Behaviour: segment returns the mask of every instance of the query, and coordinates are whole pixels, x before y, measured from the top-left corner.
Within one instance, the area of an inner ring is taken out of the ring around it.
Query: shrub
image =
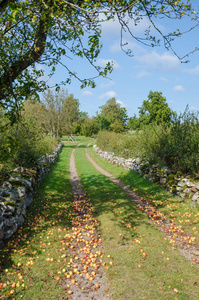
[[[140,141],[137,137],[138,134],[131,135],[127,134],[117,134],[119,133],[104,131],[102,131],[98,133],[97,140],[97,144],[102,150],[107,151],[114,152],[115,155],[122,156],[126,158],[133,157],[138,157],[141,155],[140,150],[141,152],[139,145]]]
[[[199,125],[198,114],[190,112],[187,108],[183,114],[176,116],[171,127],[165,127],[162,125],[149,125],[144,128],[140,136],[141,140],[141,144],[143,148],[142,160],[147,160],[151,163],[159,163],[162,165],[166,165],[172,169],[176,171],[180,171],[184,174],[189,174],[193,176],[197,176],[199,165],[198,167],[199,155]]]
[[[57,144],[57,140],[54,138],[52,138],[43,132],[39,124],[35,121],[31,119],[31,121],[24,116],[23,121],[15,125],[11,126],[4,127],[0,134],[0,160],[4,165],[2,169],[2,173],[6,166],[8,171],[14,167],[21,165],[21,166],[28,167],[32,166],[36,164],[38,159],[43,155],[52,151]]]
[[[152,124],[145,126],[141,132],[135,132],[132,136],[113,133],[114,132],[100,132],[98,135],[97,144],[102,150],[114,152],[117,155],[125,157],[140,157],[143,162],[149,161],[150,164],[155,164],[166,165],[171,168],[175,172],[180,172],[183,174],[189,174],[192,176],[199,176],[199,124],[198,113],[189,112],[188,107],[183,114],[174,117],[172,125],[169,127],[162,125]]]

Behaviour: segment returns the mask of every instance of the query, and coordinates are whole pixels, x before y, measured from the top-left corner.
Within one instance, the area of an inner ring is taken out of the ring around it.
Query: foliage
[[[81,124],[81,131],[80,133],[85,136],[87,137],[91,137],[92,136],[98,132],[98,128],[96,124],[95,120],[93,117],[92,119],[86,118]]]
[[[80,117],[79,104],[80,106],[79,100],[74,98],[73,94],[70,94],[64,102],[64,105],[62,115],[63,113],[62,119],[60,124],[61,128],[61,134],[71,133],[72,132],[74,127],[74,123],[78,121]]]
[[[135,113],[133,117],[129,117],[127,126],[129,130],[136,130],[140,128],[141,126],[139,118],[136,116],[136,115]]]
[[[34,110],[30,113],[30,106],[37,108],[39,104],[32,104],[27,103],[24,108],[24,110],[20,119],[20,122],[11,126],[4,127],[0,135],[0,161],[12,168],[20,165],[25,167],[34,165],[41,156],[52,151],[57,143],[56,139],[51,137],[44,133],[41,121],[37,113],[41,111]]]
[[[146,127],[143,131],[140,137],[142,138],[145,157],[144,159],[148,160],[154,163],[160,163],[168,166],[174,170],[178,170],[185,174],[187,173],[195,176],[198,174],[199,148],[199,121],[197,113],[190,112],[187,107],[184,113],[183,113],[178,116],[176,116],[171,127],[166,129],[162,126],[154,126]]]
[[[18,145],[11,157],[10,161],[13,166],[20,165],[24,166],[25,167],[29,167],[35,165],[41,156],[51,152],[53,150],[53,146],[56,146],[56,141],[51,138],[48,136],[38,132],[28,130],[24,126],[24,124],[22,124],[18,127],[17,132],[16,143]],[[14,134],[15,130],[15,128],[13,128],[14,131],[11,132],[11,134]]]
[[[126,108],[122,107],[120,103],[117,103],[115,98],[112,98],[108,100],[107,101],[103,106],[99,107],[101,111],[97,114],[96,121],[101,131],[102,130],[109,130],[113,131],[118,132],[124,131],[124,128],[126,124],[127,118],[128,120],[127,112]]]
[[[88,120],[89,118],[88,113],[84,112],[79,112],[79,115],[78,120],[73,123],[73,128],[72,133],[75,134],[79,134],[77,135],[81,134],[81,126],[87,118]]]
[[[15,147],[15,143],[13,138],[9,135],[6,134],[8,125],[7,119],[6,119],[4,110],[2,109],[0,109],[0,163],[7,160],[11,153],[13,148]]]
[[[67,89],[61,89],[58,91],[54,91],[49,89],[44,93],[42,101],[43,107],[45,113],[45,117],[43,118],[46,129],[52,136],[60,137],[59,136],[64,134],[68,134],[74,131],[74,123],[78,121],[80,117],[79,106],[79,100],[74,98],[73,94],[69,95]]]
[[[131,157],[138,157],[142,154],[139,152],[143,150],[142,149],[140,145],[140,140],[137,135],[131,135],[133,136],[118,133],[105,131],[102,131],[98,133],[97,138],[97,144],[100,148],[101,150],[105,151],[114,152],[115,155],[121,156],[126,158]]]
[[[120,121],[116,119],[113,123],[110,124],[110,130],[116,133],[120,133],[124,131],[125,130],[124,126],[121,121]]]
[[[164,125],[150,124],[144,127],[142,131],[135,133],[132,137],[125,135],[118,135],[106,132],[102,132],[98,135],[97,144],[102,150],[114,152],[116,155],[120,155],[126,157],[140,157],[144,161],[149,161],[149,163],[154,164],[160,163],[162,166],[165,165],[171,168],[175,172],[179,171],[185,174],[189,174],[193,176],[199,176],[198,172],[199,168],[198,164],[199,158],[199,122],[198,113],[189,112],[188,107],[183,114],[177,115],[173,119],[171,127],[165,127]]]
[[[165,126],[169,126],[171,123],[172,118],[174,114],[166,102],[166,98],[162,96],[162,92],[154,92],[150,91],[148,96],[148,100],[144,100],[141,107],[138,107],[139,111],[139,115],[137,119],[136,115],[135,115],[129,119],[129,121],[128,125],[129,129],[139,129],[143,128],[143,126],[153,123],[158,124],[156,125],[162,124]]]
[[[102,114],[97,114],[96,121],[97,124],[100,130],[109,130],[110,126],[110,122],[106,117],[101,115]]]
[[[152,46],[160,45],[160,39],[162,39],[166,48],[172,50],[176,56],[177,54],[171,45],[175,37],[182,36],[183,32],[177,28],[172,32],[162,32],[160,26],[158,26],[159,18],[165,18],[177,20],[192,20],[191,27],[186,32],[198,26],[198,11],[191,5],[189,0],[183,1],[158,0],[148,1],[143,0],[139,1],[130,0],[108,1],[101,0],[97,1],[90,0],[84,1],[76,1],[40,0],[36,1],[32,0],[28,0],[20,1],[4,0],[0,2],[0,20],[1,24],[0,33],[1,42],[0,55],[0,99],[3,106],[7,110],[8,116],[13,124],[18,118],[18,111],[20,106],[27,97],[38,93],[46,88],[46,83],[42,80],[43,70],[38,64],[45,64],[51,68],[50,76],[54,73],[57,64],[61,63],[69,75],[61,83],[70,83],[71,77],[75,77],[82,82],[82,87],[88,85],[95,87],[94,79],[98,76],[105,76],[113,69],[110,61],[103,69],[95,63],[102,47],[100,43],[102,23],[112,19],[117,18],[121,26],[121,44],[124,51],[131,56],[131,51],[124,46],[123,37],[124,32],[129,32],[130,36],[137,41]],[[89,63],[93,66],[96,73],[93,78],[85,79],[80,78],[77,71],[72,70],[61,62],[61,57],[70,57],[70,55],[87,59]],[[130,18],[134,25],[144,22],[147,17],[151,25],[143,36],[134,36],[133,30],[128,23]],[[157,34],[153,35],[150,31],[152,27]]]

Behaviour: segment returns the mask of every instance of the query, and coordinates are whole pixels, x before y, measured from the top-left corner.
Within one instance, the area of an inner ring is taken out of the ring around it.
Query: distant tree
[[[94,118],[88,118],[84,120],[81,125],[81,134],[87,137],[91,136],[97,133],[98,132],[98,128]]]
[[[140,126],[145,125],[152,123],[167,125],[170,125],[173,114],[174,114],[167,104],[166,99],[167,98],[163,97],[161,92],[157,92],[150,91],[148,96],[148,100],[144,100],[141,107],[137,107],[139,108],[139,116],[138,121],[140,124]]]
[[[101,130],[105,129],[107,130],[111,130],[111,125],[117,121],[117,123],[120,123],[121,127],[124,129],[125,126],[128,118],[126,108],[123,107],[122,108],[120,103],[117,103],[115,98],[108,99],[104,106],[99,107],[101,111],[99,112],[101,113],[97,113],[97,119],[99,126]]]
[[[61,126],[61,131],[62,135],[71,133],[74,131],[74,127],[75,123],[79,120],[80,115],[79,106],[80,104],[78,99],[74,98],[74,95],[72,94],[68,95],[64,100],[62,113]]]
[[[124,131],[125,130],[124,126],[119,120],[115,120],[115,122],[113,122],[110,126],[110,130],[116,133],[120,133]]]
[[[33,100],[33,103],[31,98],[31,100],[25,101],[23,108],[22,113],[21,113],[23,117],[22,121],[23,123],[23,119],[29,120],[30,125],[32,122],[32,129],[33,127],[33,123],[34,125],[36,121],[37,127],[38,129],[39,127],[41,131],[47,134],[48,132],[49,134],[49,123],[47,122],[48,118],[47,112],[45,107],[44,106],[41,102],[36,102],[35,104]]]
[[[71,133],[74,129],[74,125],[79,119],[79,100],[74,98],[73,94],[69,95],[67,89],[61,89],[58,91],[53,91],[48,89],[44,94],[42,101],[46,111],[45,122],[46,126],[50,129],[48,129],[52,136],[56,136],[59,137],[59,135],[67,134]]]
[[[45,113],[45,117],[44,122],[45,120],[45,126],[47,129],[47,131],[52,135],[50,136],[55,136],[56,134],[56,125],[57,121],[56,110],[56,106],[54,93],[52,90],[48,89],[44,94],[43,97],[42,102],[44,106]]]
[[[136,130],[140,128],[140,123],[139,119],[136,115],[135,113],[133,117],[129,117],[127,127],[129,130]]]
[[[79,114],[78,118],[73,124],[73,128],[72,133],[75,134],[81,134],[81,125],[83,124],[84,120],[89,119],[88,113],[86,112],[84,112],[80,111]]]
[[[100,130],[109,130],[111,122],[110,124],[110,121],[108,119],[100,114],[97,114],[96,120],[97,126],[98,126]]]

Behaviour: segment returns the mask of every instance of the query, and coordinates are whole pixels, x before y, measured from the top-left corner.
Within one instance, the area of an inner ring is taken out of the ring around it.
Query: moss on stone
[[[3,193],[3,197],[6,198],[4,197],[9,197],[10,198],[11,197],[10,193]]]
[[[172,194],[176,194],[177,192],[176,187],[174,185],[171,189]]]
[[[25,182],[21,180],[12,180],[11,183],[13,185],[16,187],[24,187],[25,186]]]
[[[10,205],[8,206],[12,206],[16,207],[16,203],[12,201],[4,201],[4,203],[6,206]]]

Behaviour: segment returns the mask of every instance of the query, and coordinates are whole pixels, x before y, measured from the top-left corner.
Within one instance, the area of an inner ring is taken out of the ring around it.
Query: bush
[[[56,147],[57,141],[55,138],[52,138],[43,132],[37,122],[33,120],[30,122],[24,115],[24,119],[19,123],[12,126],[4,127],[0,134],[0,160],[4,165],[2,171],[7,166],[8,171],[14,167],[19,166],[30,167],[36,164],[39,158],[43,155],[50,152]]]
[[[139,157],[141,154],[141,147],[139,147],[140,140],[138,137],[138,133],[133,135],[125,134],[120,134],[112,132],[104,131],[102,131],[98,133],[97,140],[97,145],[104,151],[114,152],[115,155],[122,156],[126,158],[133,157]]]
[[[131,136],[107,132],[100,132],[97,140],[97,144],[102,150],[114,152],[117,155],[125,157],[140,157],[143,162],[149,161],[150,164],[155,164],[166,165],[171,168],[175,172],[179,171],[184,174],[189,174],[192,176],[199,176],[199,124],[198,113],[192,113],[187,108],[184,113],[177,116],[177,114],[173,120],[172,126],[166,127],[163,125],[159,125],[151,124],[144,127],[142,131]]]
[[[169,128],[166,128],[162,126],[152,125],[146,127],[141,135],[144,151],[144,159],[148,160],[153,163],[160,163],[169,166],[171,169],[195,176],[198,172],[199,150],[199,125],[198,114],[193,113],[186,109],[184,113],[178,116],[177,115],[173,121],[173,125]]]
[[[83,135],[87,137],[90,137],[98,132],[98,128],[97,127],[94,119],[88,119],[90,118],[86,119],[82,122],[81,127],[81,132],[80,130],[81,135]]]

